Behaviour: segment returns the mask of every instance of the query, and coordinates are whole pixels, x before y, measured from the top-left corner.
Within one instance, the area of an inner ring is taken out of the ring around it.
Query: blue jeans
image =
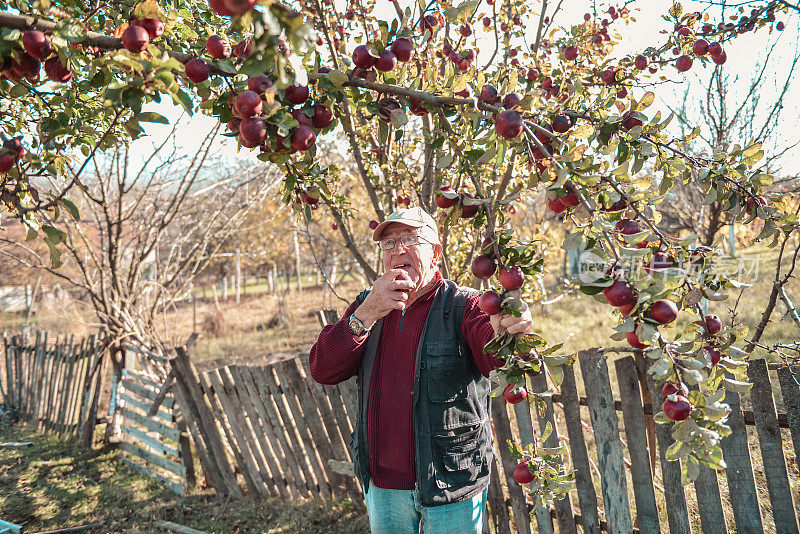
[[[488,487],[472,498],[445,505],[426,507],[420,504],[418,490],[403,490],[385,489],[377,487],[370,480],[369,489],[364,495],[372,534],[449,534],[478,534],[482,532],[483,520]]]

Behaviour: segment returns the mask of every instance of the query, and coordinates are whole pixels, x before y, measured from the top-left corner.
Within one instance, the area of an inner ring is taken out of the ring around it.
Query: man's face
[[[437,270],[438,259],[441,252],[441,245],[429,243],[421,240],[417,245],[406,247],[402,244],[399,238],[404,235],[409,234],[419,235],[420,230],[400,223],[394,223],[387,226],[381,236],[382,240],[396,238],[395,247],[382,253],[385,270],[397,268],[404,270],[419,289],[428,283],[434,276]]]

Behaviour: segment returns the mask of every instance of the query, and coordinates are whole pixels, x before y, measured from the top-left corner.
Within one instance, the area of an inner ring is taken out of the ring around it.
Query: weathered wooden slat
[[[581,422],[580,407],[575,378],[573,364],[563,365],[563,380],[561,386],[561,397],[569,441],[570,453],[574,469],[576,486],[581,514],[581,523],[586,534],[600,534],[600,526],[596,493],[592,480],[588,454]]]
[[[181,477],[185,477],[185,466],[179,463],[172,461],[161,455],[155,454],[139,446],[127,441],[121,441],[119,445],[122,450],[139,457],[144,460],[173,473]]]
[[[163,454],[168,454],[178,458],[180,454],[179,450],[175,447],[166,443],[164,443],[133,426],[123,424],[121,428],[124,434],[128,434],[132,437],[151,448],[158,453]]]
[[[338,387],[346,409],[349,420],[350,420],[351,428],[354,428],[355,419],[357,407],[357,397],[356,378],[354,377],[338,384],[337,387]]]
[[[58,358],[60,370],[58,381],[56,384],[53,399],[51,417],[54,432],[60,433],[61,428],[60,414],[61,414],[64,398],[63,394],[67,378],[69,363],[69,356],[72,344],[68,343],[61,347]]]
[[[144,398],[154,402],[159,392],[137,383],[132,378],[128,378],[122,380],[122,386],[127,390],[143,398]],[[160,406],[164,408],[164,411],[168,413],[172,408],[174,402],[174,398],[170,396],[166,396],[160,404]]]
[[[654,493],[648,449],[648,442],[645,415],[642,409],[642,402],[636,365],[633,357],[628,356],[615,361],[616,372],[623,410],[624,431],[631,463],[631,473],[636,509],[637,524],[643,532],[660,532],[659,516]]]
[[[157,391],[163,385],[152,379],[148,376],[143,373],[130,369],[123,369],[123,377],[129,377],[132,379],[152,388]]]
[[[698,508],[701,524],[703,534],[725,534],[727,531],[719,489],[719,484],[716,472],[706,466],[700,466],[700,473],[694,483],[696,493]]]
[[[222,438],[214,420],[209,401],[202,392],[198,374],[184,347],[175,347],[176,357],[169,362],[176,368],[176,381],[181,387],[176,388],[176,393],[182,390],[185,394],[183,400],[178,395],[178,401],[184,410],[184,415],[190,420],[190,430],[193,423],[197,428],[198,434],[195,438],[195,444],[199,438],[205,441],[209,464],[208,468],[213,471],[211,481],[217,492],[240,497],[242,494],[225,451]]]
[[[502,468],[496,458],[492,463],[491,470],[491,481],[489,487],[487,498],[490,514],[485,514],[486,522],[493,520],[493,531],[497,534],[511,534],[510,521],[508,510],[503,493],[503,488],[500,476],[500,472]]]
[[[513,405],[518,430],[521,444],[524,448],[533,442],[533,430],[531,420],[531,411],[528,402],[520,402]],[[552,534],[554,530],[552,519],[550,515],[549,510],[546,506],[534,507],[534,514],[537,520],[537,527],[539,534]]]
[[[606,359],[598,350],[579,351],[578,357],[588,400],[590,417],[596,441],[600,446],[597,451],[606,520],[609,524],[609,532],[617,533],[629,533],[633,527],[631,519],[624,462],[616,415],[612,401],[613,397]]]
[[[122,407],[121,412],[122,416],[138,424],[158,433],[171,440],[178,441],[179,437],[179,431],[171,426],[147,417],[127,407]]]
[[[302,491],[308,491],[313,495],[317,490],[317,482],[310,467],[304,451],[300,444],[295,425],[288,413],[283,395],[279,389],[274,376],[269,367],[249,368],[261,392],[261,398],[267,404],[272,404],[276,410],[278,425],[275,429],[278,434],[279,439],[283,438],[282,444],[297,464],[299,475],[295,478],[303,486]]]
[[[297,396],[304,385],[300,383],[290,383],[284,370],[284,362],[278,362],[268,367],[273,371],[279,383],[278,388],[289,407],[289,415],[293,420],[295,429],[298,434],[299,441],[297,443],[303,448],[309,467],[315,477],[322,497],[328,499],[332,498],[333,481],[329,467],[325,459],[332,456],[329,441],[325,446],[326,436],[322,427],[319,414],[315,408],[307,413],[301,407]],[[308,393],[306,389],[303,394],[308,398]]]
[[[338,489],[338,483],[341,477],[335,477],[327,461],[337,457],[323,421],[323,417],[315,402],[308,383],[299,373],[299,362],[295,359],[282,361],[275,366],[278,376],[282,383],[288,383],[289,390],[294,394],[289,396],[290,400],[294,399],[302,410],[303,418],[310,432],[310,436],[316,446],[332,490],[337,497],[342,493]]]
[[[308,492],[298,466],[286,441],[281,422],[267,388],[263,384],[263,376],[254,377],[248,368],[237,366],[228,366],[239,393],[240,399],[251,402],[253,406],[250,415],[250,422],[254,428],[261,427],[263,435],[268,437],[268,441],[261,444],[268,450],[264,450],[264,455],[270,455],[274,457],[289,491],[294,495],[307,496]],[[247,399],[242,399],[242,395],[247,395]]]
[[[551,426],[552,430],[549,436],[543,443],[544,447],[551,448],[558,448],[561,444],[560,437],[554,411],[554,405],[552,399],[548,394],[542,397],[546,408],[546,412],[543,416],[537,412],[537,417],[540,430],[540,435],[543,435],[548,424]],[[558,530],[559,534],[577,534],[577,526],[575,525],[571,503],[568,496],[553,503],[554,505],[555,518],[558,525]],[[547,391],[548,387],[547,380],[543,372],[531,378],[531,383],[534,393],[543,393]]]
[[[667,461],[665,455],[668,448],[674,441],[671,436],[673,424],[657,424],[656,433],[659,449],[659,456],[661,467],[669,528],[671,534],[681,534],[690,532],[687,504],[681,478],[681,467],[678,461]],[[661,394],[655,394],[661,389],[657,388],[651,374],[648,378],[648,383],[654,405],[652,409],[660,411],[662,402]]]
[[[81,433],[81,441],[84,446],[92,448],[94,442],[97,414],[99,395],[108,364],[108,358],[104,357],[107,354],[105,350],[100,351],[100,341],[95,341],[96,364],[93,366],[94,378],[90,377],[87,383],[92,388],[86,390],[85,398],[87,402],[86,414]]]
[[[42,415],[44,408],[44,401],[42,391],[45,379],[44,374],[44,363],[45,356],[42,350],[35,350],[34,355],[35,369],[33,382],[35,389],[37,398],[33,404],[35,413],[34,413],[33,417],[36,422],[37,429],[41,429],[43,424],[42,419]],[[40,338],[37,335],[37,340]]]
[[[150,410],[149,415],[154,415],[159,407],[162,405],[170,409],[172,403],[166,399],[168,399],[169,390],[173,387],[175,379],[173,370],[170,370],[160,390],[158,391],[153,399],[153,403]]]
[[[500,456],[502,476],[506,483],[516,528],[515,532],[523,534],[531,534],[530,509],[526,499],[523,487],[513,479],[512,473],[518,462],[511,457],[508,448],[509,440],[514,441],[507,409],[507,404],[503,398],[498,396],[491,399],[492,409],[492,418]]]
[[[72,398],[71,394],[73,383],[73,377],[75,370],[76,357],[79,349],[79,345],[71,345],[65,355],[66,356],[65,365],[66,370],[65,375],[65,379],[61,391],[61,400],[58,413],[58,431],[60,435],[64,435],[67,425],[67,410]]]
[[[143,402],[138,399],[133,397],[128,391],[119,393],[118,399],[124,402],[128,405],[132,406],[140,410],[146,415],[149,411],[151,404]],[[172,423],[174,419],[173,413],[159,409],[155,417],[168,423]]]
[[[182,413],[178,409],[178,414],[176,418],[176,425],[180,433],[179,444],[181,462],[186,468],[186,486],[191,487],[196,486],[196,478],[193,453],[192,452],[190,435],[187,423]]]
[[[787,425],[789,428],[792,439],[795,456],[800,456],[800,366],[786,367],[780,368],[777,372],[782,393],[784,407],[787,417]]]
[[[70,383],[68,404],[65,410],[65,433],[70,434],[74,431],[75,407],[77,404],[77,399],[82,388],[83,369],[85,358],[85,347],[86,341],[85,337],[77,347],[74,356],[74,372],[73,377]]]
[[[752,383],[751,398],[766,479],[773,516],[777,531],[788,534],[797,534],[800,530],[797,514],[794,506],[783,449],[780,429],[778,425],[776,412],[766,359],[750,360],[748,367],[748,378]]]
[[[54,417],[56,409],[57,397],[61,381],[63,369],[61,354],[62,347],[60,344],[54,351],[53,357],[50,359],[52,363],[52,372],[49,380],[48,395],[46,403],[46,410],[45,417],[46,427],[50,430],[55,430]]]
[[[256,463],[257,458],[261,460],[260,451],[252,450],[249,442],[243,434],[238,406],[235,408],[222,383],[218,368],[204,374],[214,390],[214,401],[213,408],[217,418],[226,434],[232,452],[242,474],[249,492],[254,495],[268,495],[274,486],[269,476],[268,470],[260,468]],[[232,414],[229,418],[227,414]]]
[[[183,485],[159,473],[153,471],[127,458],[121,458],[121,461],[136,471],[144,475],[155,479],[166,486],[171,490],[179,495],[183,496],[185,493],[185,489]]]

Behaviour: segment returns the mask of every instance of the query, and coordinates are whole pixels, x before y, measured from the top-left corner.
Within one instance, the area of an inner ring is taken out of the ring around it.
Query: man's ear
[[[434,245],[434,250],[433,265],[435,268],[438,264],[440,259],[443,252],[443,248],[441,244],[437,243],[435,244]]]

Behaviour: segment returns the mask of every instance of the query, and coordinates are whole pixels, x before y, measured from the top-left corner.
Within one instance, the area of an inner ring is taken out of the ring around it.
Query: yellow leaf
[[[638,104],[637,110],[640,111],[648,107],[653,104],[655,96],[653,92],[647,92],[641,99]]]

